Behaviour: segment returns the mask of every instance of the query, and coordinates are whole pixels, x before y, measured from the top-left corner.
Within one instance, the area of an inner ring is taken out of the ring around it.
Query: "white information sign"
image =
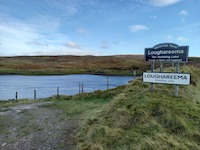
[[[169,84],[182,85],[189,85],[191,80],[190,78],[191,78],[190,74],[178,73],[165,73],[149,72],[144,72],[143,75],[143,80],[144,82],[155,83]]]

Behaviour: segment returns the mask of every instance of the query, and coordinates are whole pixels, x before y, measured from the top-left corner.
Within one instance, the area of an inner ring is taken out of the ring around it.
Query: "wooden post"
[[[84,93],[84,84],[82,82],[82,93]]]
[[[108,75],[107,78],[107,91],[109,88],[109,84]]]
[[[57,97],[59,94],[59,87],[57,87]]]
[[[79,94],[81,94],[81,83],[79,83]]]
[[[34,90],[34,99],[36,99],[36,90]]]
[[[163,72],[163,63],[160,63],[160,72]]]
[[[151,72],[154,72],[155,64],[153,61],[151,64]],[[150,90],[153,91],[154,89],[154,84],[152,82],[151,85]]]
[[[175,96],[178,96],[179,89],[179,85],[175,85]],[[179,73],[179,63],[176,63],[176,73]]]
[[[18,92],[16,92],[16,101],[18,98]]]
[[[133,72],[133,76],[136,77],[137,73],[135,69]]]

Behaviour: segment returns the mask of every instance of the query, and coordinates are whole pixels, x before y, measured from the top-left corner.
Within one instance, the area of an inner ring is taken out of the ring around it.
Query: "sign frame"
[[[178,46],[177,44],[171,43],[161,43],[156,45],[152,48],[145,48],[145,62],[149,62],[172,63],[187,63],[188,61],[189,46]]]
[[[174,73],[168,72],[170,73],[158,72],[144,72],[143,75],[143,82],[152,83],[164,84],[179,85],[187,85],[187,86],[191,84],[191,74],[189,73]],[[149,74],[149,78],[146,78],[145,74]],[[185,79],[188,78],[190,79]],[[151,77],[150,75],[151,73]],[[187,81],[184,81],[185,80]]]

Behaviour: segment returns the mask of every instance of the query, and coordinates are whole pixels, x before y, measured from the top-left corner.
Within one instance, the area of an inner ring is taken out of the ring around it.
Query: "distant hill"
[[[82,73],[95,74],[125,75],[129,75],[133,74],[133,70],[137,70],[138,74],[140,74],[145,70],[148,68],[148,64],[143,62],[143,55],[118,55],[116,56],[31,56],[9,57],[0,57],[0,74],[14,74],[37,75],[60,74],[78,74]]]
[[[137,75],[141,75],[145,70],[150,70],[150,64],[145,62],[144,61],[144,55],[125,55],[103,56],[75,56],[69,55],[67,56],[28,56],[6,57],[0,57],[0,74],[9,74],[32,75],[49,75],[80,74],[93,74],[116,75],[133,75],[133,71],[137,69]],[[200,58],[196,57],[190,57],[189,60],[189,64],[192,65],[200,66]],[[171,64],[167,64],[168,66]]]

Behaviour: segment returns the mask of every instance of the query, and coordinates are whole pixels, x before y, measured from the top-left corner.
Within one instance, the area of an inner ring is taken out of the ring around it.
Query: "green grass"
[[[3,124],[3,118],[0,114],[0,132],[3,133],[5,129],[4,125]]]
[[[31,100],[27,99],[21,99],[17,100],[9,100],[11,101],[0,100],[0,106],[4,107],[8,107],[22,104],[29,104],[38,102],[47,101],[46,99]]]
[[[180,96],[174,96],[174,87],[171,85],[165,85],[165,86],[157,84],[153,92],[149,90],[149,84],[143,82],[139,79],[134,81],[126,87],[124,91],[118,95],[108,104],[96,112],[94,112],[92,117],[88,119],[85,124],[81,125],[82,127],[79,131],[78,138],[79,136],[79,149],[114,149],[112,150],[121,149],[153,149],[151,150],[160,149],[200,149],[200,100],[199,93],[200,79],[199,81],[200,70],[192,67],[183,67],[181,71],[184,72],[190,72],[192,75],[192,84],[189,86],[180,87]]]
[[[86,116],[87,118],[90,113],[99,109],[103,106],[108,103],[117,95],[122,92],[125,87],[126,86],[119,86],[121,87],[117,87],[117,88],[104,91],[96,91],[92,93],[88,93],[80,94],[73,96],[61,96],[63,95],[48,98],[47,100],[49,100],[55,102],[51,105],[47,105],[46,107],[57,108],[61,109],[66,113],[63,115],[67,116],[71,116],[71,117],[79,115],[80,116],[84,118]]]

